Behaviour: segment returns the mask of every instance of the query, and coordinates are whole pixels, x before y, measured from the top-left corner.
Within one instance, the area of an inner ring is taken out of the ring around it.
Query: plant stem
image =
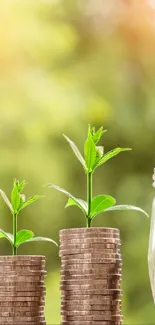
[[[16,256],[17,254],[16,240],[17,228],[17,215],[15,212],[13,215],[13,232],[14,240],[13,251],[13,255]]]
[[[90,219],[91,211],[92,195],[92,172],[90,172],[89,174],[88,172],[87,179],[87,196],[88,210],[88,214],[87,227],[90,228],[91,226],[91,217]]]

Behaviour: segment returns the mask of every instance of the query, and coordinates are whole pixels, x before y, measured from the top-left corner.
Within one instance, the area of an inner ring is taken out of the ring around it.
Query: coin
[[[107,279],[100,279],[102,278],[97,279],[91,278],[93,279],[86,278],[88,279],[76,279],[78,280],[72,279],[68,279],[62,280],[61,278],[60,283],[60,284],[65,285],[85,285],[89,284],[94,285],[98,284],[99,285],[105,285],[103,284],[107,285],[105,284],[110,283],[112,284],[113,283],[115,284],[120,283],[120,279],[113,279],[109,278],[111,279],[105,278]]]
[[[16,292],[14,297],[14,295],[9,295],[9,293],[5,294],[7,295],[5,297],[4,294],[0,295],[0,303],[3,302],[44,302],[44,296],[40,295],[40,292],[38,293],[34,296],[33,297],[32,292],[29,296],[25,294],[23,295],[25,296],[17,296]]]
[[[32,283],[41,282],[39,281],[44,282],[45,275],[44,277],[44,275],[40,276],[34,276],[36,275],[32,276],[31,275],[27,276],[21,276],[13,275],[9,276],[11,275],[3,276],[5,275],[1,276],[0,274],[0,283],[4,283],[5,281],[5,283],[14,282],[12,283],[16,282],[18,283],[25,282],[23,283],[27,282],[25,283],[34,282]]]
[[[110,321],[100,321],[102,322],[98,321],[85,321],[84,324],[82,323],[84,322],[74,321],[63,321],[62,320],[61,325],[81,325],[79,324],[83,325],[121,325],[123,323],[119,321],[117,323],[115,320],[115,323]]]
[[[75,305],[78,306],[82,305],[81,306],[89,305],[87,306],[96,305],[100,305],[115,306],[119,304],[121,304],[121,298],[116,297],[115,299],[113,296],[98,295],[84,296],[84,298],[82,294],[80,295],[82,296],[75,296],[75,299],[69,299],[68,297],[66,298],[62,297],[61,302],[61,304],[69,306]],[[72,298],[72,296],[70,297]]]
[[[10,320],[9,318],[5,317],[6,319],[5,321],[0,319],[0,325],[16,325],[14,324],[19,325],[27,325],[25,324],[30,325],[30,324],[33,325],[46,325],[46,321],[31,321],[31,323],[24,321],[24,324],[23,321],[19,321],[15,323],[15,322],[14,318],[12,321],[12,319]]]
[[[38,297],[38,296],[40,297],[41,295],[44,296],[46,295],[46,292],[44,291],[27,291],[29,292],[24,291],[26,292],[22,291],[23,292],[19,291],[20,292],[13,290],[9,290],[11,291],[3,291],[5,292],[0,291],[0,297],[25,297],[23,298],[28,297]]]
[[[76,238],[68,239],[66,238],[62,240],[60,240],[60,246],[64,246],[68,247],[68,245],[77,245],[94,244],[107,245],[111,244],[119,246],[121,245],[121,241],[120,240],[116,240],[112,238],[111,239],[100,237],[91,238],[87,237],[82,237],[84,238]]]
[[[43,316],[28,316],[24,317],[0,317],[0,324],[8,324],[9,321],[9,325],[10,323],[11,325],[13,320],[15,322],[12,324],[18,324],[18,322],[23,322],[23,325],[28,323],[29,322],[36,322],[45,321],[45,317]]]
[[[45,266],[46,262],[47,261],[41,260],[26,260],[28,261],[24,260],[25,261],[20,260],[19,261],[17,260],[16,260],[12,261],[14,260],[8,261],[10,260],[2,261],[0,259],[0,266],[6,265],[9,266],[13,265],[15,266],[19,265],[17,266],[26,265],[31,265],[29,266],[38,265]]]
[[[83,243],[83,241],[78,243],[70,243],[70,241],[68,242],[65,241],[65,244],[64,241],[65,240],[61,241],[59,248],[61,250],[59,251],[71,249],[73,250],[82,249],[100,249],[98,250],[105,249],[107,250],[112,249],[120,249],[120,246],[122,245],[113,243],[112,244],[108,243],[101,243],[91,242],[91,241],[87,243]]]
[[[67,311],[65,310],[70,311],[111,311],[120,312],[121,310],[121,305],[115,306],[107,305],[109,306],[105,305],[106,306],[102,305],[82,305],[78,306],[74,305],[69,306],[65,304],[61,304],[61,311]]]
[[[85,321],[89,320],[91,321],[95,320],[96,321],[116,321],[114,320],[118,321],[122,321],[123,319],[123,317],[119,315],[118,316],[116,315],[117,316],[110,315],[108,316],[104,315],[95,315],[79,316],[69,316],[65,315],[67,316],[62,315],[62,321]]]
[[[9,255],[3,255],[5,256],[0,256],[0,261],[3,260],[5,261],[10,260],[23,260],[21,261],[26,260],[26,261],[29,260],[46,260],[46,259],[44,255],[15,255],[17,256]]]
[[[73,288],[71,291],[71,289],[69,290],[65,290],[61,289],[62,297],[64,296],[65,297],[69,296],[71,300],[72,299],[73,299],[77,295],[77,296],[82,294],[82,296],[85,295],[89,295],[93,294],[98,295],[109,295],[118,296],[123,292],[119,289],[100,289],[102,290],[98,289],[84,289],[80,288],[80,290],[78,289]]]
[[[59,231],[59,235],[61,236],[65,236],[66,234],[70,234],[72,235],[76,233],[103,233],[120,234],[120,230],[117,228],[100,227],[95,227],[91,228],[77,228],[63,229]]]
[[[38,311],[36,312],[40,312],[44,311],[44,306],[19,306],[13,305],[15,306],[11,305],[13,306],[0,306],[0,312],[28,312],[32,311],[34,312]]]
[[[117,243],[118,242],[119,244],[120,240],[120,235],[118,234],[102,233],[91,233],[87,232],[89,233],[66,234],[64,236],[60,236],[60,242],[64,241],[62,240],[67,240],[69,241],[73,239],[74,236],[74,239],[89,239],[87,238],[94,239],[101,238],[106,240],[107,239],[111,241],[111,240]]]
[[[122,265],[122,259],[115,259],[105,258],[107,259],[103,258],[90,258],[84,259],[76,258],[65,261],[67,260],[63,258],[61,259],[62,263],[62,268],[64,264],[65,265],[66,262],[68,265],[73,264],[77,265],[80,264],[84,264],[82,265],[87,264],[117,264]]]
[[[122,277],[122,274],[117,272],[118,273],[105,273],[97,275],[87,274],[80,274],[76,275],[74,274],[70,275],[70,274],[61,275],[61,279],[62,281],[65,280],[71,281],[75,280],[77,281],[84,280],[82,281],[87,280],[85,281],[89,280],[91,281],[94,280],[103,280],[108,279],[106,280],[115,279],[120,279],[121,281]]]
[[[119,271],[120,273],[122,270],[121,265],[115,264],[117,263],[103,264],[97,265],[97,266],[93,264],[88,264],[84,262],[84,263],[77,265],[73,265],[75,264],[70,265],[67,263],[61,265],[61,274],[64,274],[64,272],[68,272],[66,273],[71,274],[73,273],[71,272],[76,272],[72,274],[76,274],[77,272],[78,274],[82,274],[83,271],[86,274],[87,271],[93,273],[107,273]]]
[[[20,287],[25,287],[26,284],[26,289],[30,290],[29,289],[30,286],[30,288],[32,287],[34,288],[44,286],[45,288],[44,281],[37,281],[27,282],[25,279],[25,282],[17,282],[17,278],[16,281],[11,281],[11,280],[9,281],[9,279],[7,279],[8,281],[2,282],[1,280],[0,283],[0,290],[5,287],[6,288],[12,286],[10,287],[15,287],[13,286],[17,287],[22,288]]]
[[[37,291],[45,291],[45,285],[36,285],[38,286],[34,285],[36,284],[30,285],[26,283],[25,284],[27,285],[21,284],[15,284],[11,286],[11,285],[4,286],[0,286],[0,293],[8,291],[12,292],[13,291],[22,292],[35,291],[37,288]]]
[[[13,276],[17,277],[22,276],[26,276],[26,277],[39,275],[40,276],[46,276],[47,272],[43,270],[25,270],[27,271],[21,270],[5,270],[7,269],[3,270],[2,273],[0,270],[0,277],[2,276],[3,278],[5,272],[6,277],[5,278],[9,276]]]
[[[69,311],[67,310],[63,310],[61,313],[61,315],[68,316],[90,316],[88,315],[97,316],[99,315],[100,316],[104,315],[105,317],[110,316],[110,317],[116,314],[113,311],[109,310],[110,311],[104,310],[82,310],[76,311],[78,310],[72,311],[74,310]]]
[[[60,250],[59,252],[59,256],[61,257],[66,255],[66,256],[70,255],[85,254],[101,254],[99,253],[104,254],[120,254],[120,249],[100,249],[96,248],[82,249],[71,249],[67,248],[67,249]]]
[[[112,254],[108,253],[107,255],[105,252],[91,251],[93,252],[86,253],[84,252],[80,254],[76,254],[62,255],[61,261],[62,260],[66,260],[70,259],[68,260],[75,259],[82,259],[97,258],[112,259],[116,260],[114,259],[120,259],[121,261],[121,255],[116,253]]]

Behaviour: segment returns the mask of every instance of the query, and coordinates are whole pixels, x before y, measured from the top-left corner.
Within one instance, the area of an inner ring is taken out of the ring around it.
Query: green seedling
[[[79,207],[83,212],[86,218],[86,224],[89,229],[93,220],[97,215],[103,212],[115,211],[122,210],[134,210],[143,213],[147,216],[149,215],[145,211],[138,207],[130,205],[116,205],[116,200],[112,196],[108,195],[99,195],[94,198],[92,194],[93,186],[93,175],[96,169],[98,168],[112,158],[118,155],[119,153],[132,150],[129,148],[116,148],[111,151],[107,153],[104,153],[104,146],[98,146],[98,143],[101,139],[106,130],[104,130],[101,126],[97,132],[94,127],[92,129],[89,125],[88,131],[88,135],[86,141],[84,145],[84,158],[77,147],[73,141],[71,141],[65,134],[64,136],[70,145],[74,153],[82,165],[85,172],[87,176],[87,201],[77,198],[65,190],[53,184],[48,184],[48,187],[52,187],[66,194],[69,198],[66,207],[75,205]]]
[[[21,210],[22,210],[31,204],[43,197],[44,196],[36,195],[31,197],[27,199],[26,198],[26,197],[22,192],[26,184],[26,182],[25,181],[19,182],[19,181],[15,179],[13,184],[13,188],[11,194],[11,200],[9,200],[5,193],[1,190],[0,189],[0,194],[3,199],[9,208],[13,216],[13,234],[8,233],[0,229],[0,238],[6,238],[10,243],[13,249],[13,255],[17,255],[17,250],[20,245],[26,243],[37,241],[48,241],[53,243],[57,245],[57,243],[53,240],[49,238],[43,237],[35,237],[33,232],[29,230],[24,229],[19,231],[17,231],[17,226],[18,216]]]

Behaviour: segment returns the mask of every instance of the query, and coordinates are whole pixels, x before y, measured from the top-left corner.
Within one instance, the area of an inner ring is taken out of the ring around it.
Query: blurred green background
[[[72,153],[61,133],[66,134],[75,141],[82,152],[88,123],[97,126],[103,125],[108,131],[103,140],[106,151],[118,146],[133,147],[132,152],[122,154],[106,164],[96,172],[94,182],[94,194],[106,193],[116,197],[118,204],[137,204],[150,213],[154,191],[151,184],[152,171],[155,164],[155,20],[155,0],[10,0],[0,1],[0,174],[0,187],[9,195],[13,178],[24,179],[28,182],[25,193],[29,196],[35,194],[45,194],[46,198],[36,203],[21,213],[19,220],[19,228],[32,229],[36,235],[48,236],[58,241],[58,231],[63,228],[85,226],[85,220],[81,212],[75,207],[64,210],[66,199],[62,194],[50,189],[45,189],[42,185],[52,182],[72,192],[75,196],[86,197],[86,179],[81,166]],[[124,324],[155,323],[155,311],[149,283],[147,260],[148,241],[150,222],[145,216],[132,212],[119,212],[97,216],[93,226],[109,226],[121,228],[122,252],[124,262],[123,273],[123,304]],[[57,248],[49,243],[34,243],[21,246],[19,254],[46,254],[48,268],[47,286],[46,315],[48,324],[60,324],[60,314],[59,273],[60,265]],[[0,206],[0,227],[7,231],[12,231],[12,217],[1,199]],[[11,254],[10,246],[4,239],[0,241],[0,254]]]

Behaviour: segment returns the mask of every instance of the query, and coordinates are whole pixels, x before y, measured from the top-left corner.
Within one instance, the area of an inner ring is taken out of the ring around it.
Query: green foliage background
[[[81,149],[86,136],[88,122],[98,127],[102,125],[109,131],[104,137],[105,150],[107,151],[117,146],[134,148],[132,152],[122,154],[98,170],[94,182],[94,194],[106,193],[117,198],[117,204],[129,204],[138,205],[150,213],[154,191],[151,185],[151,176],[155,161],[155,99],[154,95],[155,75],[155,29],[154,25],[155,7],[155,0],[73,0],[6,0],[0,2],[0,174],[0,186],[7,194],[11,190],[13,178],[26,179],[28,183],[26,190],[28,196],[35,194],[46,194],[46,199],[39,201],[21,213],[19,220],[19,229],[24,228],[31,229],[38,235],[50,237],[58,242],[58,232],[61,228],[85,226],[82,212],[75,208],[64,209],[65,197],[52,189],[45,189],[42,185],[51,182],[62,186],[77,196],[86,198],[86,179],[81,166],[75,158],[61,134],[66,133]],[[120,227],[121,231],[123,262],[123,289],[124,293],[123,304],[124,324],[155,323],[155,312],[149,283],[147,261],[148,240],[150,221],[143,216],[133,212],[119,212],[98,216],[94,221],[94,226]],[[58,257],[58,249],[50,243],[30,243],[20,248],[20,254],[46,254],[48,267],[46,315],[48,324],[60,324],[60,308],[59,277],[60,261]],[[12,228],[12,217],[1,199],[0,206],[0,227],[9,232]],[[10,254],[11,250],[9,245],[3,238],[0,243],[0,254]]]

